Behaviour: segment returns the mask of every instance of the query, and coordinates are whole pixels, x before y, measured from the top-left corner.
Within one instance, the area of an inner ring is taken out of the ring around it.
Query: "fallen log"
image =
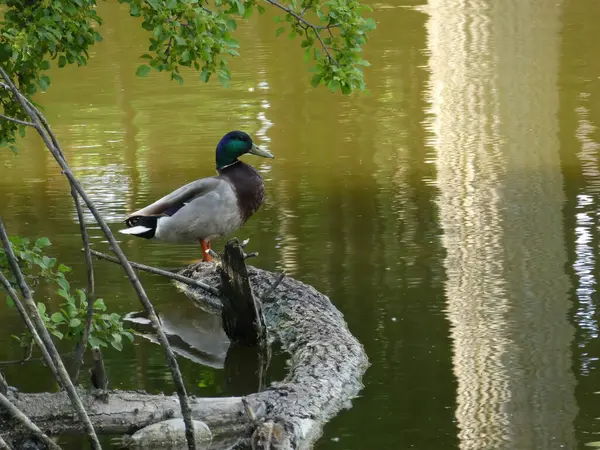
[[[362,377],[368,365],[367,357],[362,346],[350,332],[340,312],[335,308],[327,297],[308,285],[296,280],[253,267],[247,266],[247,275],[254,297],[262,300],[262,313],[270,345],[277,341],[283,350],[289,354],[289,371],[285,379],[247,397],[211,398],[189,398],[193,418],[205,422],[215,436],[212,448],[260,449],[309,449],[321,435],[323,426],[343,408],[347,408],[362,388]],[[137,392],[112,391],[101,397],[88,393],[81,394],[87,412],[98,433],[129,434],[148,425],[168,419],[182,417],[176,396],[153,395]],[[50,435],[82,431],[81,425],[74,416],[65,395],[61,393],[28,394],[10,392],[11,401],[43,431]],[[220,284],[221,273],[216,264],[199,263],[179,272],[184,276],[215,287]],[[211,311],[220,299],[204,289],[177,282],[178,287],[198,304],[206,304]],[[15,429],[7,421],[0,421],[0,435],[9,436]]]
[[[261,299],[265,322],[271,342],[278,342],[283,350],[290,355],[288,376],[282,381],[275,383],[264,391],[247,396],[250,403],[263,405],[265,413],[255,412],[261,423],[254,432],[253,442],[255,446],[262,433],[270,434],[270,429],[281,429],[283,441],[289,440],[289,449],[308,449],[321,434],[323,425],[345,407],[349,407],[351,399],[357,396],[362,387],[362,377],[368,365],[367,357],[362,346],[350,332],[340,312],[333,306],[328,297],[320,293],[311,286],[288,277],[282,279],[276,274],[249,266],[248,273],[254,295]],[[212,285],[217,285],[219,275],[214,265],[199,263],[185,270],[180,274]],[[188,285],[178,284],[179,288],[198,301],[206,300],[211,305],[214,299],[206,298],[211,295]],[[271,294],[271,287],[279,281],[279,287]]]

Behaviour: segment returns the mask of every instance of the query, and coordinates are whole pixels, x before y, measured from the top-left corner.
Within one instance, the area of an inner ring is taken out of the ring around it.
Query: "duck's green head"
[[[249,153],[267,158],[275,158],[271,153],[256,146],[249,135],[241,131],[231,131],[224,136],[217,145],[216,154],[216,165],[217,170],[221,169],[236,162],[240,156]]]

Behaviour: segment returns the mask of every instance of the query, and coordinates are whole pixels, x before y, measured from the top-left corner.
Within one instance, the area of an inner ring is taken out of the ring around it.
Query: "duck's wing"
[[[194,199],[218,188],[219,185],[227,182],[217,177],[210,177],[197,180],[181,187],[153,203],[129,215],[128,217],[139,216],[167,215],[171,216],[186,204]]]

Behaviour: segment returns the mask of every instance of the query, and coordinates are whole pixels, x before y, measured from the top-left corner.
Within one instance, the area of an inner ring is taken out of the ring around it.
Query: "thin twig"
[[[76,357],[74,361],[73,374],[72,379],[74,384],[78,383],[79,374],[90,333],[93,315],[93,305],[95,298],[95,284],[92,257],[90,251],[89,236],[87,231],[83,209],[79,201],[79,197],[75,188],[71,184],[71,195],[74,202],[80,228],[80,233],[84,247],[86,267],[87,267],[87,289],[86,296],[87,306],[85,327],[81,339],[76,348]],[[45,118],[41,113],[27,98],[23,98],[27,104],[36,114],[46,132],[49,136],[54,146],[65,160],[65,156],[54,134]]]
[[[166,359],[172,374],[174,383],[176,387],[186,430],[186,437],[189,450],[196,450],[194,427],[191,415],[191,410],[188,396],[177,361],[152,304],[149,299],[136,274],[104,219],[79,182],[72,172],[69,166],[61,155],[59,150],[50,139],[40,123],[41,114],[34,106],[29,106],[4,69],[0,67],[0,73],[15,96],[29,115],[45,144],[61,168],[63,173],[81,197],[95,218],[124,269],[157,333],[157,337],[165,353]]]
[[[286,274],[286,270],[282,271],[278,277],[267,292],[262,296],[261,301],[264,303],[274,292],[280,284],[284,278]]]
[[[32,357],[28,359],[12,360],[10,360],[0,361],[0,366],[14,365],[19,364],[31,363],[43,360],[43,357]],[[60,354],[62,359],[70,357],[75,354],[73,353],[75,352],[69,352],[67,353]]]
[[[161,269],[130,261],[131,266],[135,269],[167,277],[192,286],[201,288],[216,296],[220,295],[219,291],[215,288],[205,283],[174,273]],[[114,263],[121,264],[117,258],[110,255],[93,250],[91,250],[91,254],[97,257]]]
[[[13,448],[3,439],[1,435],[0,436],[0,450],[13,450]]]
[[[42,355],[43,360],[52,372],[55,378],[61,384],[59,376],[55,365],[43,342],[20,299],[17,293],[13,288],[8,280],[0,270],[0,283],[3,285],[28,329],[39,349]],[[2,242],[5,247],[10,244],[2,239]]]
[[[12,269],[24,299],[30,317],[45,346],[55,365],[58,376],[57,381],[62,383],[75,409],[87,432],[94,450],[101,450],[101,446],[98,440],[96,433],[73,384],[59,355],[33,299],[31,291],[25,280],[11,246],[1,216],[0,218],[0,239],[4,247],[6,257]],[[0,73],[12,83],[2,68],[0,68]],[[36,120],[37,118],[31,117]]]
[[[30,122],[25,121],[11,117],[7,116],[3,114],[0,114],[0,118],[8,121],[16,123],[22,125],[32,127],[34,127],[34,124]]]
[[[338,65],[337,61],[333,57],[330,52],[328,48],[321,37],[319,31],[330,28],[329,26],[317,26],[313,24],[308,21],[291,9],[279,3],[275,0],[263,0],[266,2],[284,11],[293,17],[300,23],[305,25],[303,28],[306,30],[307,27],[313,30],[313,31],[320,43],[330,61],[336,65]]]
[[[71,185],[71,193],[75,202],[82,240],[84,247],[84,251],[87,270],[87,278],[88,282],[87,286],[86,299],[87,302],[85,327],[80,340],[77,345],[72,378],[73,382],[77,384],[81,368],[91,329],[94,309],[93,306],[95,299],[95,285],[93,265],[88,233],[85,222],[85,217],[79,201],[79,197],[75,189]]]
[[[24,414],[3,395],[0,392],[0,407],[4,408],[11,416],[19,422],[34,435],[44,443],[46,447],[52,450],[62,450],[60,446],[53,441],[45,434]]]

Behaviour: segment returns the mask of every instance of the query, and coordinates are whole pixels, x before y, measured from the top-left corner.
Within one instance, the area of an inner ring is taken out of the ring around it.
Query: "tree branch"
[[[216,296],[220,295],[219,290],[205,283],[165,270],[130,261],[131,266],[135,269],[167,277],[186,284],[203,289]],[[91,250],[92,255],[105,260],[115,263],[120,264],[120,262],[116,257],[93,250]]]
[[[263,0],[266,2],[284,11],[288,14],[295,18],[299,24],[304,24],[303,28],[306,30],[308,28],[312,29],[317,38],[326,54],[329,59],[333,64],[338,65],[337,61],[333,57],[324,42],[320,35],[320,31],[331,27],[330,25],[326,26],[317,26],[312,24],[301,16],[305,13],[300,14],[274,0]]]
[[[3,273],[0,270],[0,282],[4,287],[12,300],[17,310],[21,316],[33,338],[33,340],[37,345],[40,350],[44,361],[53,374],[56,380],[60,383],[60,379],[56,367],[36,329],[19,298],[18,294],[12,287],[10,283]],[[2,240],[3,245],[6,245],[3,239]]]
[[[1,435],[0,438],[0,450],[13,450],[12,447],[7,444],[2,437]]]
[[[79,373],[90,332],[93,313],[93,304],[95,296],[95,286],[92,259],[90,251],[89,238],[85,224],[85,218],[76,189],[71,184],[71,194],[73,198],[77,214],[80,227],[80,232],[84,246],[88,283],[86,296],[87,304],[86,325],[81,340],[77,346],[72,379],[74,384],[77,384]],[[63,158],[65,157],[56,138],[47,121],[41,113],[33,104],[33,103],[19,92],[18,97],[26,103],[36,115],[40,121],[45,131],[49,136],[53,144]],[[0,86],[6,90],[12,91],[11,87],[4,83],[0,82]],[[23,124],[36,128],[35,124],[31,122],[24,122]],[[13,91],[13,95],[16,95]]]
[[[8,86],[30,117],[46,146],[54,157],[72,186],[79,194],[95,218],[124,269],[151,321],[156,331],[158,339],[165,353],[167,363],[172,373],[174,383],[176,387],[184,420],[189,450],[196,450],[194,434],[194,427],[191,416],[191,411],[187,393],[177,361],[152,304],[128,260],[104,219],[79,182],[62,156],[60,149],[54,144],[41,124],[39,118],[41,114],[35,107],[28,105],[28,102],[16,87],[4,69],[0,66],[0,73]],[[92,426],[91,432],[95,434]],[[91,425],[88,418],[87,424]],[[72,386],[70,378],[68,382]]]
[[[55,450],[62,450],[60,446],[53,441],[45,434],[24,414],[1,393],[0,394],[0,406],[5,409],[8,413],[34,435],[43,442],[48,449]]]
[[[85,427],[94,450],[101,450],[101,446],[96,435],[95,431],[71,380],[41,317],[33,298],[30,290],[21,271],[9,241],[2,219],[0,218],[0,238],[4,247],[6,257],[13,271],[16,278],[32,321],[56,367],[56,372],[59,377],[57,381],[61,382],[68,394],[74,408]],[[5,78],[9,78],[1,67],[0,72]],[[24,101],[22,104],[27,111]]]
[[[0,113],[0,118],[8,121],[16,123],[22,125],[32,127],[34,127],[34,124],[30,122],[25,121],[11,117],[1,114]]]

